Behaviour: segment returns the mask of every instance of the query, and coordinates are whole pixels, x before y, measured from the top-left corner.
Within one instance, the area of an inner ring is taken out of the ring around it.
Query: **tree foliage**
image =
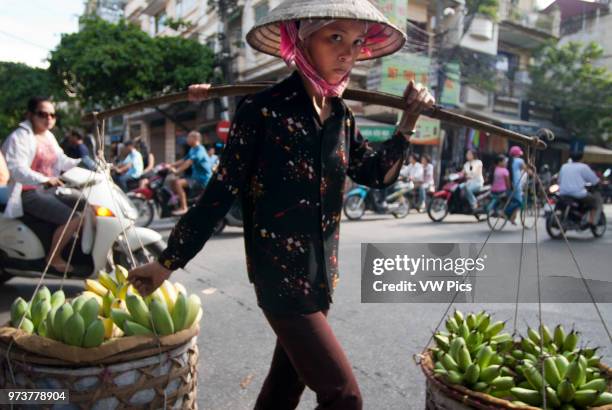
[[[177,37],[150,37],[137,26],[123,20],[115,25],[96,17],[87,16],[81,20],[81,30],[76,33],[63,35],[60,44],[51,54],[49,71],[65,95],[70,98],[75,98],[87,109],[107,107],[149,97],[158,93],[185,89],[190,83],[203,82],[210,77],[212,70],[212,53],[208,48],[194,40]]]
[[[570,42],[560,47],[550,43],[538,51],[536,59],[537,63],[530,67],[530,73],[532,84],[529,93],[531,99],[537,104],[552,108],[558,113],[557,120],[561,126],[567,129],[575,136],[591,142],[605,142],[612,132],[612,73],[605,68],[596,66],[594,62],[603,56],[603,49],[596,43],[583,44],[578,42]]]
[[[38,68],[34,68],[21,63],[4,62],[0,62],[0,85],[2,89],[0,92],[0,139],[4,139],[23,119],[26,111],[26,107],[28,99],[33,96],[52,96],[55,92],[46,70]]]

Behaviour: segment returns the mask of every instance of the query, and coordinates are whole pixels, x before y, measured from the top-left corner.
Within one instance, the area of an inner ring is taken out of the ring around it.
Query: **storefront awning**
[[[591,145],[586,145],[584,151],[582,161],[586,163],[593,164],[612,164],[612,150],[597,146]]]

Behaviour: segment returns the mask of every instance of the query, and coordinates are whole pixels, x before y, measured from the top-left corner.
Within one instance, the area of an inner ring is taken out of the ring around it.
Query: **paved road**
[[[368,216],[360,222],[343,221],[340,247],[340,268],[342,276],[330,315],[332,326],[351,360],[363,394],[366,409],[424,409],[424,379],[410,357],[423,348],[433,328],[447,307],[441,304],[361,304],[360,299],[360,242],[484,242],[488,232],[486,223],[476,223],[473,217],[452,216],[442,224],[432,224],[425,215],[412,214],[400,221],[384,216]],[[256,303],[254,293],[246,277],[241,230],[229,228],[224,234],[211,240],[200,254],[182,271],[175,273],[173,279],[181,282],[191,291],[201,293],[205,311],[199,343],[200,348],[199,405],[201,409],[247,409],[252,407],[267,371],[275,339]],[[596,317],[594,307],[589,304],[546,304],[542,306],[544,320],[551,324],[562,323],[569,329],[574,322],[582,330],[585,340],[597,341],[611,352],[602,326]],[[2,286],[0,293],[0,320],[6,321],[9,304],[17,295],[28,297],[36,283],[31,280],[15,279]],[[549,241],[540,223],[539,234],[546,253],[571,262],[564,243]],[[482,304],[477,306],[461,305],[462,310],[486,308],[502,319],[512,319],[514,311],[514,304]],[[586,236],[571,240],[581,261],[602,257],[589,248],[593,240]],[[521,239],[520,228],[508,228],[490,239],[495,242],[519,243]],[[521,304],[519,328],[526,322],[537,324],[537,304]],[[315,408],[315,396],[307,390],[299,409]],[[612,329],[612,304],[599,304],[608,325]],[[67,289],[71,292],[80,291],[80,282],[71,281]],[[156,224],[157,229],[167,234],[170,222]],[[612,244],[611,231],[597,243]],[[596,279],[610,281],[610,272],[603,272]],[[525,240],[533,244],[533,232]],[[612,209],[608,208],[606,213],[611,217]]]

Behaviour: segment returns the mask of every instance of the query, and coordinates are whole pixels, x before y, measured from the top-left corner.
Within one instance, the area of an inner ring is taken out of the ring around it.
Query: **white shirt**
[[[408,178],[415,182],[423,182],[423,168],[422,164],[418,163],[403,166],[400,171],[400,175]]]
[[[583,198],[587,195],[587,191],[585,187],[586,183],[594,184],[598,183],[599,179],[595,173],[591,169],[588,165],[580,162],[572,162],[563,165],[559,173],[559,194],[563,196],[569,196],[577,198]]]
[[[424,167],[424,175],[423,180],[424,178],[424,183],[428,186],[433,186],[434,184],[434,171],[433,164],[429,163]]]
[[[481,184],[484,184],[484,180],[482,172],[483,165],[481,160],[475,159],[476,160],[467,161],[464,165],[463,170],[465,175],[468,180],[472,180]]]
[[[49,179],[48,177],[31,169],[31,165],[36,153],[38,143],[34,134],[30,121],[25,121],[20,123],[18,128],[9,135],[2,145],[2,152],[5,157],[9,171],[10,177],[8,186],[9,190],[9,198],[3,215],[8,218],[18,218],[23,216],[23,211],[21,198],[22,184],[33,185],[45,184]],[[55,148],[57,159],[54,168],[54,176],[59,176],[62,172],[72,168],[79,163],[82,159],[73,159],[65,155],[52,133],[48,130],[45,134],[45,136]]]

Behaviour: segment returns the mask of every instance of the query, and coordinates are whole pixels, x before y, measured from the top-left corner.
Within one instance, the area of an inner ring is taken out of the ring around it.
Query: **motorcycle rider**
[[[187,137],[187,144],[190,148],[186,156],[180,160],[171,165],[171,171],[176,174],[183,172],[190,168],[192,172],[190,178],[180,178],[174,179],[171,186],[173,191],[179,198],[179,208],[171,213],[176,216],[184,215],[188,210],[185,188],[192,190],[203,189],[205,188],[212,174],[212,165],[211,160],[206,150],[201,143],[201,134],[196,131],[191,131]]]
[[[126,192],[129,190],[128,184],[132,181],[137,181],[142,175],[144,166],[143,162],[143,158],[139,151],[136,148],[133,140],[129,140],[124,143],[124,148],[123,148],[125,156],[123,160],[115,168],[116,175],[115,179],[118,185]]]
[[[477,158],[476,153],[472,150],[467,150],[466,155],[466,161],[463,167],[463,173],[466,178],[466,182],[462,183],[459,187],[463,190],[465,197],[469,203],[473,211],[477,210],[478,204],[474,193],[481,190],[484,184],[484,179],[482,171],[483,165],[481,161]]]
[[[421,159],[421,163],[423,168],[423,182],[419,188],[419,193],[420,207],[423,211],[426,207],[426,194],[428,190],[435,190],[434,171],[433,165],[431,162],[431,158],[428,154],[424,154]]]
[[[579,151],[575,151],[570,154],[571,162],[564,163],[559,173],[559,195],[566,196],[574,198],[580,202],[582,206],[589,210],[588,223],[594,227],[599,219],[599,215],[602,205],[602,200],[599,192],[589,193],[586,188],[587,184],[595,185],[600,181],[596,174],[587,164],[580,162],[583,154]]]
[[[52,259],[47,254],[46,261],[56,272],[70,272],[73,268],[62,258],[62,251],[71,240],[78,227],[79,219],[76,213],[72,216],[72,208],[58,197],[56,189],[64,185],[59,178],[60,173],[76,166],[81,160],[68,157],[61,148],[50,130],[55,126],[56,120],[55,108],[49,99],[44,97],[33,97],[27,103],[27,118],[7,137],[2,146],[10,175],[8,200],[4,215],[8,218],[20,218],[26,213],[57,226],[52,237],[51,250],[57,249]]]

